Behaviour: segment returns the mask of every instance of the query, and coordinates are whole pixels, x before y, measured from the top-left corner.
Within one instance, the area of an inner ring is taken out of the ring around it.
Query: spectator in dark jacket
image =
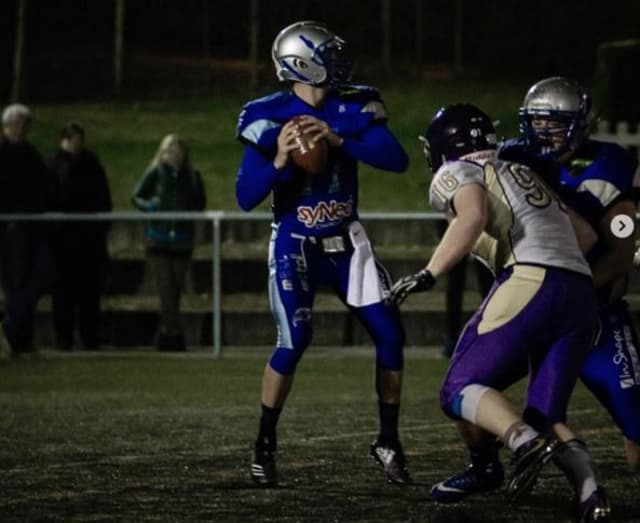
[[[100,311],[100,297],[104,282],[108,259],[107,248],[108,222],[69,222],[61,221],[56,223],[51,240],[56,276],[53,289],[53,315],[57,349],[72,350],[74,343],[74,333],[77,324],[79,336],[85,349],[99,349],[101,336]],[[106,173],[97,156],[85,147],[85,130],[79,123],[71,122],[61,130],[59,149],[47,162],[54,184],[54,200],[55,210],[67,213],[81,213],[108,212],[112,210],[112,201]]]
[[[50,254],[44,233],[45,227],[40,223],[15,221],[1,221],[0,226],[0,268],[4,293],[4,310],[3,325],[6,335],[15,355],[34,352],[33,337],[34,318],[37,301],[49,286],[52,272]],[[43,212],[48,209],[51,192],[45,166],[40,154],[27,139],[32,118],[29,108],[20,104],[13,104],[6,107],[2,114],[2,138],[0,142],[0,213],[7,214]]]
[[[157,339],[158,350],[186,350],[186,344],[180,320],[180,301],[186,273],[189,266],[194,245],[194,223],[189,221],[150,221],[145,229],[149,266],[156,278],[161,304],[160,328]],[[169,134],[163,138],[152,162],[135,188],[132,199],[134,205],[139,209],[147,212],[160,211],[194,211],[204,209],[206,202],[204,189],[200,175],[192,166],[187,145],[181,138],[174,134]]]

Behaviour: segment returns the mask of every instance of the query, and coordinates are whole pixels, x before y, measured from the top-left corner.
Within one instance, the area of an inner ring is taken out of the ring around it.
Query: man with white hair
[[[31,110],[25,105],[15,103],[6,107],[2,114],[3,135],[9,142],[14,143],[22,142],[26,141],[32,118]]]
[[[0,268],[5,301],[4,306],[3,328],[15,355],[33,352],[33,327],[35,307],[51,276],[51,261],[42,227],[36,223],[3,220],[0,224]],[[32,213],[46,211],[50,194],[45,165],[38,151],[27,139],[32,117],[30,109],[22,104],[13,104],[6,107],[2,114],[2,137],[0,141],[0,214]]]

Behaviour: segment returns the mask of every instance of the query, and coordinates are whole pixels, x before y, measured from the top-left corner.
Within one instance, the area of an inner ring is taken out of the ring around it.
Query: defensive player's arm
[[[442,239],[438,245],[426,268],[435,278],[447,272],[468,254],[469,254],[485,227],[488,219],[488,199],[486,188],[477,183],[465,184],[457,190],[453,198],[453,207],[455,211],[455,216],[451,221]]]
[[[629,217],[635,222],[637,207],[634,201],[625,199],[617,202],[608,209],[598,223],[599,240],[604,248],[603,252],[592,265],[593,281],[596,288],[602,287],[624,275],[632,266],[635,247],[635,233],[626,238],[619,238],[613,235],[611,228],[611,223],[616,215],[625,215]]]

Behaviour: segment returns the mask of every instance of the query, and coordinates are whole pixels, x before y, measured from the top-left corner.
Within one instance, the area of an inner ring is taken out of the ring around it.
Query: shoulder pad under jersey
[[[429,191],[429,197],[430,205],[435,209],[442,212],[448,212],[453,211],[452,203],[456,192],[462,186],[474,183],[486,187],[483,167],[478,164],[462,161],[453,161],[444,163],[433,177]]]
[[[586,154],[580,154],[582,150],[570,162],[569,169],[584,169],[584,177],[576,188],[577,192],[587,191],[597,198],[604,209],[622,197],[626,197],[631,194],[633,179],[638,164],[635,158],[627,151],[617,144],[592,140],[588,140],[585,145]]]
[[[238,119],[236,130],[236,137],[244,143],[255,145],[261,148],[268,149],[274,146],[279,130],[287,118],[285,108],[291,102],[292,96],[289,91],[280,91],[270,95],[248,102],[243,107]]]
[[[387,116],[386,108],[379,92],[375,87],[360,85],[349,85],[338,87],[335,92],[339,100],[344,103],[356,105],[359,112],[373,114],[373,120],[385,120]]]

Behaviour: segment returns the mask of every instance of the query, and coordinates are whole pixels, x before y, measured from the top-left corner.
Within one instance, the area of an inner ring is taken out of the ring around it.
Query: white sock
[[[580,502],[584,502],[590,497],[592,493],[596,491],[597,487],[596,481],[594,477],[589,478],[585,479],[580,490]]]
[[[523,421],[518,421],[508,428],[505,435],[505,442],[510,449],[515,452],[517,448],[539,436],[539,433]]]
[[[593,492],[597,489],[597,482],[589,454],[585,444],[581,440],[574,439],[563,444],[559,449],[553,459],[556,465],[562,470],[573,485],[576,492],[582,502],[589,498]]]

